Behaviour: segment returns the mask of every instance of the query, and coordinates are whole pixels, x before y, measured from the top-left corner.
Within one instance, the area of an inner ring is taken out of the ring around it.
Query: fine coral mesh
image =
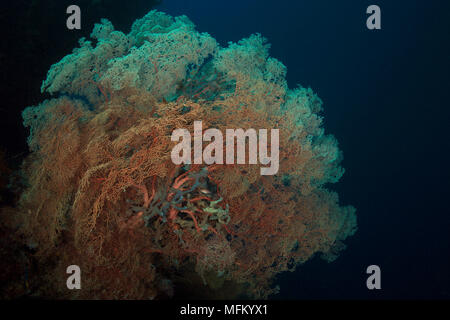
[[[48,296],[75,298],[133,298],[152,299],[174,294],[179,286],[205,287],[217,292],[231,284],[236,289],[227,297],[244,296],[263,299],[276,292],[271,280],[280,272],[292,270],[318,253],[329,261],[335,260],[345,245],[341,242],[356,231],[355,208],[339,206],[337,194],[326,189],[325,185],[339,180],[344,171],[339,164],[342,157],[335,138],[324,133],[321,116],[322,102],[311,90],[300,87],[289,89],[285,79],[286,69],[281,62],[269,56],[267,40],[257,34],[223,48],[208,34],[196,31],[193,23],[185,16],[174,18],[161,12],[152,11],[135,22],[129,34],[118,32],[106,18],[95,27],[90,40],[82,39],[79,47],[50,68],[41,90],[51,93],[53,98],[23,111],[24,124],[30,129],[29,145],[32,152],[23,165],[27,186],[20,200],[21,233],[28,243],[33,243],[43,278],[41,290]],[[193,133],[193,123],[201,119],[205,128],[277,129],[280,133],[280,160],[278,174],[264,177],[260,173],[261,165],[174,165],[170,155],[174,144],[170,138],[173,130],[184,127]],[[49,279],[66,279],[65,267],[76,263],[83,271],[83,290],[68,291],[63,281]]]

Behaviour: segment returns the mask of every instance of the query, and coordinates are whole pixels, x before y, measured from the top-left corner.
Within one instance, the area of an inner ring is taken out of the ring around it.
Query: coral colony
[[[24,125],[30,129],[28,143],[32,153],[23,164],[23,174],[28,184],[21,197],[17,219],[22,221],[19,231],[35,253],[38,276],[35,284],[42,296],[66,298],[136,298],[149,299],[169,297],[183,288],[206,292],[211,296],[229,298],[240,296],[266,298],[277,291],[272,281],[279,272],[294,270],[317,253],[330,262],[346,247],[342,241],[356,231],[355,208],[339,206],[337,194],[326,189],[326,185],[338,181],[344,171],[339,165],[342,157],[334,137],[323,132],[321,115],[322,102],[311,90],[300,87],[289,89],[285,79],[286,69],[282,63],[268,55],[269,45],[259,33],[222,48],[208,33],[200,33],[186,16],[174,17],[153,10],[144,17],[135,21],[129,34],[117,31],[106,18],[95,26],[90,40],[81,39],[79,47],[50,68],[41,90],[51,94],[53,98],[23,110]],[[83,276],[83,290],[66,290],[66,267],[74,264],[80,266]]]

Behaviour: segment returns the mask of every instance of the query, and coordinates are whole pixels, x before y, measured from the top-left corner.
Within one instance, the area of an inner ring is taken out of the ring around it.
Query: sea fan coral
[[[38,287],[42,295],[72,298],[159,298],[183,285],[220,291],[225,285],[234,285],[237,294],[264,299],[276,291],[271,284],[274,276],[282,271],[291,270],[317,253],[322,253],[327,260],[333,260],[344,246],[341,242],[356,231],[355,208],[338,206],[338,195],[325,189],[324,184],[338,181],[344,171],[339,165],[341,154],[333,137],[324,134],[320,113],[323,102],[308,88],[287,89],[285,65],[268,55],[269,45],[261,35],[255,35],[222,49],[209,34],[197,32],[193,23],[185,16],[173,18],[161,12],[153,11],[135,22],[129,34],[116,31],[107,19],[94,27],[91,41],[80,39],[80,47],[51,67],[41,89],[56,96],[39,105],[27,108],[23,113],[24,123],[30,130],[29,145],[32,152],[22,167],[28,184],[20,200],[21,234],[35,249],[40,273],[47,285]],[[260,165],[174,165],[170,159],[172,130],[179,128],[192,129],[196,120],[202,120],[204,128],[280,129],[279,173],[272,176],[260,176]],[[68,291],[65,286],[66,266],[78,264],[83,272],[83,290]]]

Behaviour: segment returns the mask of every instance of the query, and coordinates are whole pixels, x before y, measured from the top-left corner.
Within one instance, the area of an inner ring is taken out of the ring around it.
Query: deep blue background
[[[344,153],[345,174],[339,183],[330,187],[339,193],[343,205],[351,204],[357,208],[359,231],[347,241],[348,246],[339,259],[330,264],[316,258],[299,267],[297,272],[280,275],[278,281],[282,291],[274,299],[298,299],[441,298],[450,299],[450,154],[449,132],[450,104],[450,1],[446,0],[275,0],[165,0],[156,8],[172,15],[186,14],[201,31],[208,32],[223,45],[259,31],[272,43],[271,54],[287,65],[289,85],[294,88],[298,84],[312,88],[324,100],[325,131],[336,136]],[[20,156],[26,154],[26,131],[22,127],[20,113],[23,107],[43,101],[39,90],[40,84],[50,66],[72,50],[81,36],[88,36],[100,12],[113,21],[118,30],[124,30],[134,19],[145,15],[153,1],[98,1],[97,11],[84,10],[84,28],[79,33],[65,29],[65,13],[48,7],[49,1],[33,1],[31,11],[27,1],[4,2],[12,8],[5,14],[1,9],[0,20],[3,32],[0,59],[0,129],[4,132],[0,137],[0,149],[7,149],[10,164],[20,165]],[[365,28],[366,8],[372,4],[380,5],[382,12],[382,30],[370,31]],[[372,264],[380,265],[382,272],[382,290],[375,292],[366,289],[366,267]],[[33,21],[21,20],[16,17],[38,9]]]
[[[197,0],[166,0],[157,8],[172,15],[186,14],[197,26],[200,31],[208,32],[223,45],[258,32],[268,38],[272,45],[271,54],[287,65],[290,88],[298,84],[313,88],[324,101],[325,129],[337,137],[344,152],[346,173],[340,182],[331,188],[339,192],[342,204],[352,204],[357,208],[359,229],[356,235],[349,240],[347,249],[338,260],[330,264],[316,258],[299,267],[297,272],[280,276],[281,293],[276,299],[359,298],[450,298],[450,265],[449,136],[448,132],[450,87],[450,1],[326,1],[322,0],[292,1],[235,0],[223,1]],[[382,12],[382,31],[370,31],[365,27],[366,9],[371,4],[380,5]],[[366,267],[372,264],[380,265],[382,272],[382,290],[375,292],[366,289]]]

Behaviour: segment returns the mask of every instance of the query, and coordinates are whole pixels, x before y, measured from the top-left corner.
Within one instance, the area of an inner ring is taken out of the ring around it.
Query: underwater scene
[[[74,1],[36,0],[3,3],[0,13],[2,40],[0,47],[1,88],[0,191],[0,296],[2,300],[349,300],[450,300],[449,119],[450,79],[450,3],[446,1],[288,1],[86,0]],[[199,315],[204,311],[188,305],[179,314]]]

